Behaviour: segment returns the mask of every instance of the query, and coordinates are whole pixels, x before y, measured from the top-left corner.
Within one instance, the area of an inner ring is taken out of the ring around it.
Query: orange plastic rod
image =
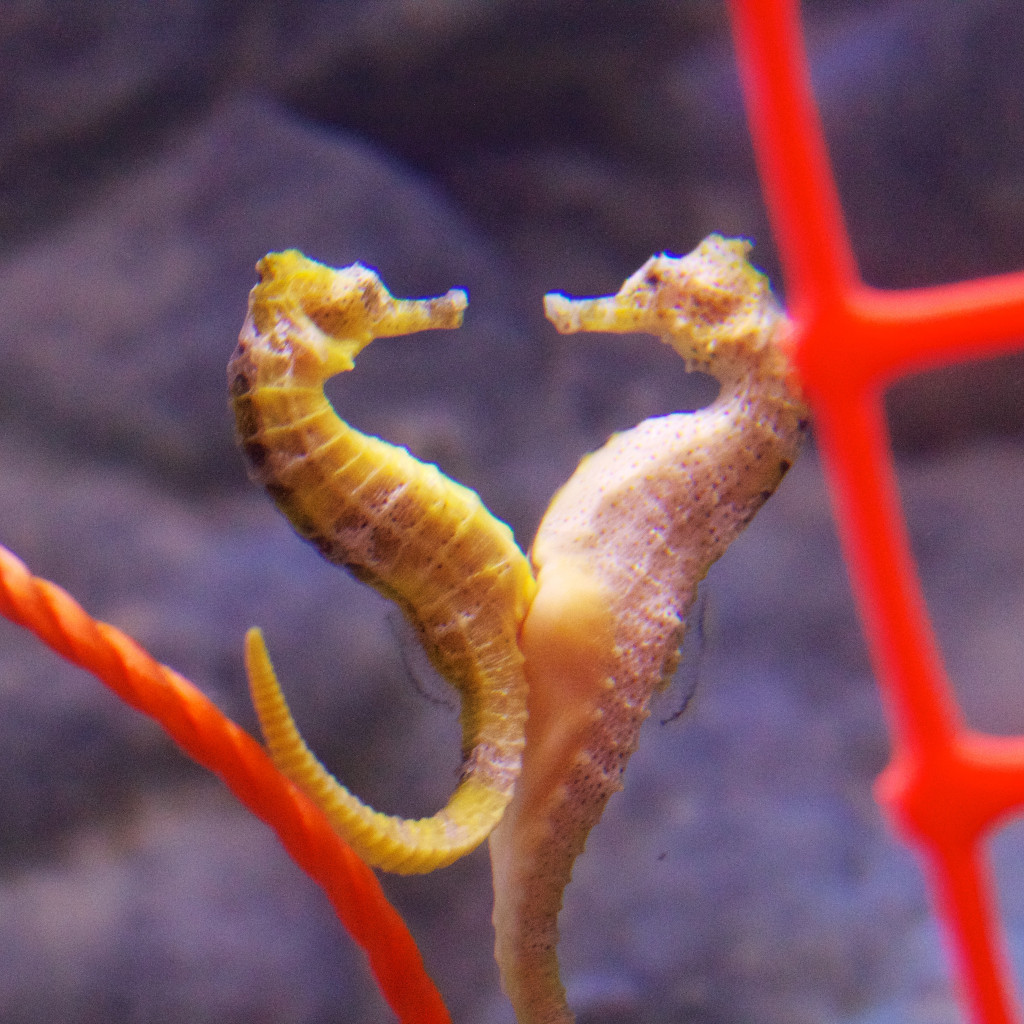
[[[92,619],[65,591],[48,581],[32,576],[24,563],[0,545],[0,614],[31,632],[62,657],[94,674],[127,704],[155,719],[190,757],[219,777],[245,806],[274,830],[291,858],[324,889],[344,927],[364,951],[382,994],[402,1024],[450,1024],[450,1017],[423,964],[422,958],[402,919],[386,899],[374,874],[338,836],[315,806],[278,772],[260,745],[224,715],[188,680],[155,660],[134,641],[110,625]]]
[[[901,374],[947,362],[995,354],[1019,347],[1024,336],[1024,272],[920,290],[884,291],[863,284],[856,266],[813,98],[796,0],[731,0],[730,11],[751,129],[766,198],[785,271],[790,308],[796,323],[796,360],[815,415],[816,432],[847,564],[878,676],[887,701],[894,744],[893,758],[875,791],[897,826],[921,849],[939,913],[946,927],[968,1013],[979,1024],[1008,1024],[1017,1017],[997,925],[992,886],[980,843],[991,829],[1024,804],[1024,739],[982,736],[966,728],[947,679],[928,618],[901,511],[881,400],[883,388]]]

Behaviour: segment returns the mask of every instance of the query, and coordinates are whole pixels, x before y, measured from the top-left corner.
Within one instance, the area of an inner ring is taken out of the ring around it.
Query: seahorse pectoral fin
[[[471,775],[462,781],[445,807],[432,817],[415,820],[383,814],[368,806],[334,778],[303,740],[281,689],[260,629],[251,627],[245,637],[245,660],[251,695],[269,753],[277,768],[322,810],[338,833],[372,866],[401,874],[425,873],[450,864],[480,844],[498,823],[511,795]]]

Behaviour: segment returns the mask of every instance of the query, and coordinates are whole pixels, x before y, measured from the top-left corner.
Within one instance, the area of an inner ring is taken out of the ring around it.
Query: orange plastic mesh
[[[858,275],[811,90],[796,0],[730,0],[733,31],[761,178],[784,268],[789,308],[795,320],[797,364],[812,405],[816,432],[847,565],[889,717],[894,752],[875,793],[899,830],[919,851],[949,941],[964,1003],[972,1021],[1005,1024],[1016,1017],[983,842],[995,827],[1024,804],[1024,738],[983,735],[966,727],[949,685],[928,618],[900,506],[881,399],[884,387],[901,375],[944,363],[999,354],[1024,345],[1024,272],[927,289],[883,291],[866,286]]]
[[[274,830],[290,857],[324,889],[341,922],[364,951],[382,994],[403,1024],[451,1024],[447,1010],[426,971],[419,952],[405,924],[383,894],[376,876],[333,831],[319,810],[278,772],[258,742],[226,717],[184,677],[157,662],[134,641],[110,625],[92,619],[66,592],[48,581],[32,576],[21,561],[0,545],[0,614],[29,630],[62,657],[96,675],[128,705],[154,718],[189,756],[218,776],[244,805]]]

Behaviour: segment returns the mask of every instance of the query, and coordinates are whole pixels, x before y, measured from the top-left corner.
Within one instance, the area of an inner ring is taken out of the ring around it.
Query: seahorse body
[[[322,392],[325,379],[352,367],[355,356],[374,338],[459,326],[467,296],[459,290],[431,300],[395,300],[372,271],[358,264],[336,271],[292,251],[268,254],[257,266],[260,280],[250,294],[248,314],[227,372],[239,438],[254,478],[262,482],[298,533],[317,546],[323,555],[396,602],[415,627],[436,669],[461,692],[462,776],[447,806],[430,818],[411,820],[381,814],[366,806],[333,778],[302,741],[276,680],[259,631],[247,636],[247,663],[253,697],[269,749],[280,769],[321,805],[340,833],[373,865],[401,873],[425,872],[452,862],[485,839],[509,801],[520,766],[525,714],[525,682],[517,635],[536,587],[529,566],[508,528],[486,511],[477,495],[402,449],[354,430],[338,417]]]
[[[564,1024],[573,1020],[558,973],[557,918],[574,864],[632,754],[653,691],[674,672],[688,612],[701,579],[774,490],[797,455],[808,420],[783,345],[785,320],[764,279],[745,260],[749,243],[712,236],[686,258],[652,257],[613,297],[572,301],[558,294],[545,297],[546,313],[560,331],[646,332],[658,335],[694,368],[714,375],[722,386],[717,400],[706,409],[647,420],[587,457],[555,497],[540,526],[531,554],[539,586],[520,639],[529,687],[526,752],[514,798],[490,840],[495,892],[496,955],[505,989],[522,1024]]]

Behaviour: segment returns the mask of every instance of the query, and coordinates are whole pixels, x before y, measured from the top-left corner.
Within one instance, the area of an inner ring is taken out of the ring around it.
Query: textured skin
[[[326,379],[353,366],[354,356],[374,338],[459,326],[467,296],[458,290],[432,300],[395,300],[372,271],[358,264],[336,271],[292,251],[266,255],[256,266],[261,279],[250,294],[248,315],[227,372],[238,435],[254,478],[262,483],[301,536],[317,546],[323,555],[396,602],[414,626],[435,667],[460,692],[464,763],[460,782],[446,807],[431,817],[415,821],[382,814],[364,805],[325,770],[301,739],[276,680],[259,631],[249,631],[246,648],[250,685],[269,750],[279,768],[321,806],[341,834],[372,865],[402,873],[426,872],[450,863],[485,840],[509,801],[521,762],[525,714],[525,681],[517,637],[536,587],[529,566],[507,527],[485,509],[477,495],[402,449],[352,429],[337,416],[322,392]]]
[[[613,297],[573,301],[559,295],[546,296],[546,313],[560,331],[648,332],[659,336],[685,358],[687,367],[713,374],[722,385],[718,399],[704,410],[647,420],[587,457],[555,497],[540,526],[531,554],[539,589],[526,619],[521,640],[529,689],[526,752],[513,800],[490,841],[495,891],[496,953],[504,986],[521,1024],[564,1024],[573,1020],[560,980],[556,952],[557,918],[573,865],[611,795],[618,790],[654,690],[672,675],[698,583],[774,490],[797,455],[807,426],[807,413],[793,379],[783,341],[785,321],[764,280],[746,261],[747,243],[712,236],[687,258],[653,257]]]

